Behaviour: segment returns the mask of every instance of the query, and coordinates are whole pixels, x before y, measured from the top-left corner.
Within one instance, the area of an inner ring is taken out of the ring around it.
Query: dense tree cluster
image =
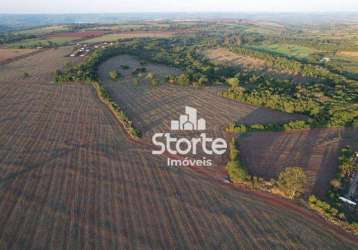
[[[109,73],[109,75],[110,79],[115,80],[117,80],[122,77],[121,73],[117,70],[111,70]]]
[[[268,53],[263,50],[257,49],[254,50],[249,48],[239,47],[231,48],[234,52],[245,56],[249,56],[257,58],[264,60],[266,65],[270,67],[275,69],[289,72],[293,74],[297,74],[299,73],[304,76],[318,79],[323,80],[327,83],[332,84],[337,84],[346,81],[345,77],[338,74],[333,73],[326,69],[317,65],[312,64],[308,63],[304,63],[299,61],[286,58],[280,55],[276,55],[272,52]]]
[[[246,87],[232,87],[227,91],[221,93],[222,96],[259,106],[263,106],[274,109],[290,113],[301,113],[307,115],[313,119],[312,127],[331,127],[356,126],[358,118],[358,107],[352,103],[357,103],[358,93],[352,92],[346,89],[342,92],[337,91],[329,98],[321,92],[319,85],[312,86],[296,85],[291,85],[281,81],[275,80],[265,80],[261,78],[257,78],[255,85],[243,85]],[[353,105],[347,105],[350,101]]]
[[[244,133],[250,132],[265,131],[288,131],[296,129],[298,129],[313,128],[314,126],[310,120],[293,120],[295,121],[291,121],[283,123],[261,124],[251,124],[251,125],[234,122],[229,124],[229,125],[226,129],[227,132]]]
[[[27,34],[21,34],[11,33],[7,33],[1,34],[0,32],[0,44],[12,43],[15,42],[21,41],[27,39],[35,38],[36,37],[35,35]]]

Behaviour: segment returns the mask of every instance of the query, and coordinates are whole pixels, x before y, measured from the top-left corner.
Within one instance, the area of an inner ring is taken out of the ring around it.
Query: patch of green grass
[[[358,58],[354,58],[345,56],[338,56],[331,58],[331,62],[328,64],[333,65],[335,65],[335,68],[339,69],[345,72],[353,78],[358,80]]]
[[[297,45],[287,44],[261,44],[263,45],[259,45],[249,46],[249,48],[256,49],[267,52],[284,56],[302,59],[306,58],[315,53],[319,52],[318,50],[311,48]]]
[[[53,26],[48,26],[36,28],[23,30],[14,33],[17,34],[22,34],[39,35],[47,34],[49,33],[63,31],[67,31],[69,30],[69,26],[63,25],[51,25]]]
[[[51,45],[61,46],[66,44],[67,43],[75,40],[79,38],[73,37],[52,37],[54,38],[43,39],[45,38],[40,38],[28,39],[18,42],[8,44],[8,47],[13,48],[26,48],[43,47],[47,47]]]

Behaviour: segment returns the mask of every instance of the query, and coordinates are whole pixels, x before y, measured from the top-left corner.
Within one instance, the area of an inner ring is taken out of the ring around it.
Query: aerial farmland
[[[336,61],[355,57],[352,37],[343,37],[339,44],[332,38],[323,45],[322,37],[332,35],[334,25],[318,25],[288,24],[282,21],[247,19],[154,19],[145,21],[69,23],[44,24],[38,27],[14,27],[12,31],[0,35],[0,249],[354,249],[358,248],[357,211],[354,204],[358,201],[358,135],[357,82],[353,59],[340,70]],[[353,24],[345,24],[346,32],[355,31]],[[193,128],[182,126],[182,122],[193,122]]]

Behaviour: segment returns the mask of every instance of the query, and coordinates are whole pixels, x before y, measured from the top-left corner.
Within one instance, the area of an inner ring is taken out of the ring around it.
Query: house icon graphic
[[[185,108],[185,114],[179,116],[179,120],[172,120],[171,123],[171,130],[205,130],[206,128],[206,122],[204,118],[197,119],[197,110],[194,108],[187,106]]]

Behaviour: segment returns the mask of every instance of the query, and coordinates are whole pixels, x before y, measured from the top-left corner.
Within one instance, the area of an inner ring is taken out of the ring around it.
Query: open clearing
[[[276,206],[272,206],[256,198],[215,182],[210,178],[195,173],[189,169],[172,169],[164,167],[166,161],[160,157],[154,157],[146,147],[129,142],[113,116],[105,106],[100,103],[91,86],[78,84],[62,85],[42,84],[63,58],[54,60],[55,52],[50,50],[44,54],[40,64],[37,56],[21,62],[35,72],[41,72],[37,78],[31,78],[24,82],[11,78],[0,79],[0,244],[8,249],[96,249],[178,249],[298,248],[355,249],[358,244],[332,233],[329,228],[308,219],[303,219],[301,214]],[[45,67],[51,60],[57,61],[50,70]],[[38,69],[30,67],[34,62]]]
[[[167,38],[173,36],[174,33],[170,32],[162,31],[147,31],[149,32],[143,31],[135,31],[133,32],[125,32],[110,34],[91,39],[83,41],[81,42],[86,43],[90,43],[107,42],[111,42],[124,39],[139,38],[147,38],[145,37],[152,38]]]
[[[303,76],[302,74],[298,74],[294,72],[285,71],[276,69],[274,69],[266,64],[265,60],[233,52],[226,48],[216,48],[214,49],[209,49],[202,52],[206,57],[214,63],[226,65],[231,66],[241,66],[245,70],[255,71],[259,76],[263,73],[271,77],[282,80],[289,80],[293,82],[293,83],[298,82],[303,83],[308,80],[312,80],[311,78]]]
[[[356,51],[339,51],[337,54],[337,55],[342,56],[351,57],[357,59],[358,59],[358,52]]]
[[[283,56],[292,57],[296,58],[303,59],[311,55],[311,54],[319,52],[320,51],[312,48],[291,44],[287,44],[281,43],[279,44],[268,44],[256,45],[251,47],[249,46],[251,48],[260,50]]]
[[[31,53],[35,51],[36,50],[28,49],[12,49],[0,48],[0,64],[1,64],[11,59],[17,58]]]
[[[50,26],[46,26],[37,28],[27,29],[20,31],[15,32],[15,34],[23,34],[40,35],[55,32],[67,31],[69,28],[69,26],[65,25],[54,25]]]
[[[26,39],[22,41],[17,42],[8,44],[7,47],[12,48],[26,48],[41,47],[45,47],[49,46],[52,42],[53,45],[61,46],[69,42],[73,41],[78,40],[78,37],[71,36],[65,37],[67,36],[49,36],[51,37],[44,38],[40,38]]]
[[[243,56],[239,54],[233,52],[228,49],[224,48],[217,48],[215,49],[211,49],[204,52],[204,53],[208,58],[214,62],[227,64],[230,65],[241,65],[247,68],[260,69],[262,69],[265,65],[265,61],[263,60],[248,56]]]
[[[82,58],[65,57],[71,53],[72,49],[71,47],[63,47],[56,49],[47,49],[40,52],[34,55],[14,61],[8,64],[0,66],[0,81],[13,81],[11,82],[20,81],[38,81],[42,82],[44,81],[49,82],[53,81],[55,71],[62,68],[65,63],[75,63],[79,62]],[[29,76],[23,76],[26,72]]]
[[[337,174],[338,164],[339,149],[347,145],[354,147],[358,150],[358,129],[313,129],[311,130],[285,132],[274,132],[254,133],[239,139],[240,149],[245,163],[253,174],[258,176],[262,176],[268,179],[277,177],[284,168],[291,167],[301,167],[305,168],[310,178],[310,185],[306,193],[314,193],[323,197],[329,188],[329,181]]]

